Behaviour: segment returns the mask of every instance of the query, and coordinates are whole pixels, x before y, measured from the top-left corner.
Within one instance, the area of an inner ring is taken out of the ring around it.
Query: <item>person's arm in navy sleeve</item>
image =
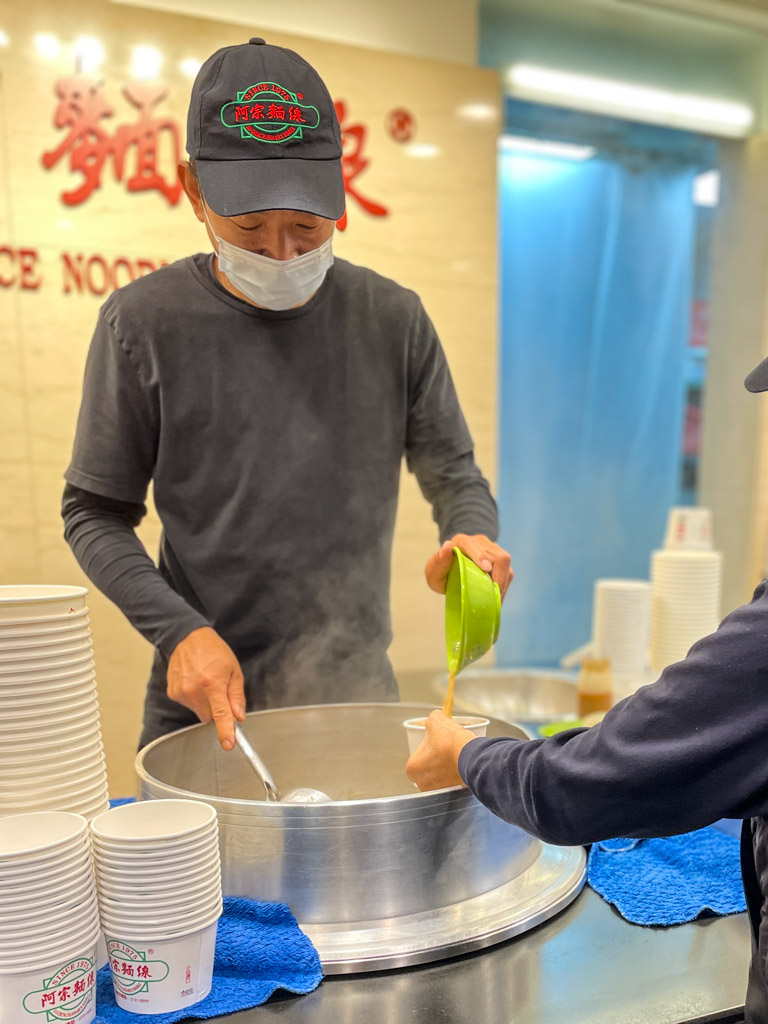
[[[465,739],[454,732],[458,728],[437,713],[423,745],[408,763],[408,775],[418,783],[428,779],[428,788],[459,781],[439,774],[452,766],[476,797],[494,813],[545,841],[561,845],[585,844],[616,836],[644,838],[686,832],[709,824],[722,817],[742,818],[768,813],[768,593],[761,583],[750,604],[729,615],[716,632],[695,645],[685,660],[667,668],[658,681],[616,705],[594,728],[570,730],[545,740],[523,741],[503,738]]]

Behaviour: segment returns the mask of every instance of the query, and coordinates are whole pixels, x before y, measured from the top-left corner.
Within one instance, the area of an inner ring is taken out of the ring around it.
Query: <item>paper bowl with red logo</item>
[[[42,618],[47,619],[72,616],[86,609],[87,590],[83,587],[56,585],[0,585],[0,621],[16,623],[31,620],[38,621]]]
[[[105,928],[108,954],[116,1002],[124,1010],[138,1014],[155,1014],[168,1013],[191,1006],[205,998],[211,991],[216,937],[218,923],[216,919],[203,926],[171,938],[152,938],[148,936],[117,934]]]
[[[78,815],[60,812],[13,815],[2,819],[0,834],[0,1021],[18,1024],[27,1022],[60,1019],[75,1024],[88,1024],[95,1016],[95,955],[100,926],[86,820]]]
[[[95,1018],[96,1000],[96,955],[97,933],[92,937],[72,943],[69,951],[45,959],[35,966],[30,965],[9,971],[0,967],[0,1020],[13,1024],[61,1020],[74,1024],[88,1024]]]

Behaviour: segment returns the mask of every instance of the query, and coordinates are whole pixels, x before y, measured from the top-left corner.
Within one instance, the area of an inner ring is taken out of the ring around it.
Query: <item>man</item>
[[[696,830],[724,817],[742,819],[742,871],[753,935],[753,954],[745,1009],[747,1024],[768,1024],[768,579],[756,589],[751,603],[728,616],[715,633],[694,645],[685,660],[667,668],[658,681],[617,704],[600,724],[588,729],[573,729],[546,740],[521,741],[507,738],[476,738],[437,710],[429,716],[424,740],[407,763],[407,775],[423,790],[464,784],[492,812],[545,841],[560,845],[587,844],[616,836],[650,838]],[[747,377],[746,388],[754,393],[768,390],[768,358]]]
[[[443,544],[426,566],[429,586],[443,592],[455,543],[507,589],[510,557],[495,544],[498,516],[486,482],[474,462],[473,447],[438,338],[417,296],[386,278],[332,257],[334,223],[344,214],[341,134],[331,97],[317,73],[299,55],[257,39],[221,49],[204,63],[193,87],[188,118],[188,162],[179,166],[180,181],[215,251],[183,259],[115,292],[101,310],[87,362],[82,403],[63,503],[66,538],[88,576],[156,647],[145,707],[142,745],[173,729],[213,718],[224,749],[234,746],[234,723],[249,709],[334,701],[397,700],[398,691],[388,659],[390,558],[402,455],[432,506]],[[135,534],[150,481],[164,532],[156,568]]]

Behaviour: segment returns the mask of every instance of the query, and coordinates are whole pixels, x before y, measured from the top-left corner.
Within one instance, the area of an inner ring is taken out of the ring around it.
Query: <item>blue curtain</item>
[[[503,544],[511,551],[516,577],[505,602],[496,658],[501,665],[550,665],[590,637],[593,581],[604,576],[648,578],[650,553],[661,544],[668,508],[675,503],[680,465],[685,363],[694,251],[693,169],[670,160],[592,160],[581,163],[512,153],[500,154],[501,371],[499,496]]]

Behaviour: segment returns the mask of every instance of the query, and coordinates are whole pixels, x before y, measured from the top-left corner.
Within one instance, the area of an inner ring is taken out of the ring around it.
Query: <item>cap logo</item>
[[[221,121],[227,128],[239,128],[241,138],[246,139],[252,138],[271,143],[279,143],[294,139],[302,139],[305,129],[315,130],[319,125],[320,115],[317,108],[300,102],[304,98],[302,93],[294,93],[273,82],[260,82],[237,94],[237,100],[225,104],[221,109]]]

